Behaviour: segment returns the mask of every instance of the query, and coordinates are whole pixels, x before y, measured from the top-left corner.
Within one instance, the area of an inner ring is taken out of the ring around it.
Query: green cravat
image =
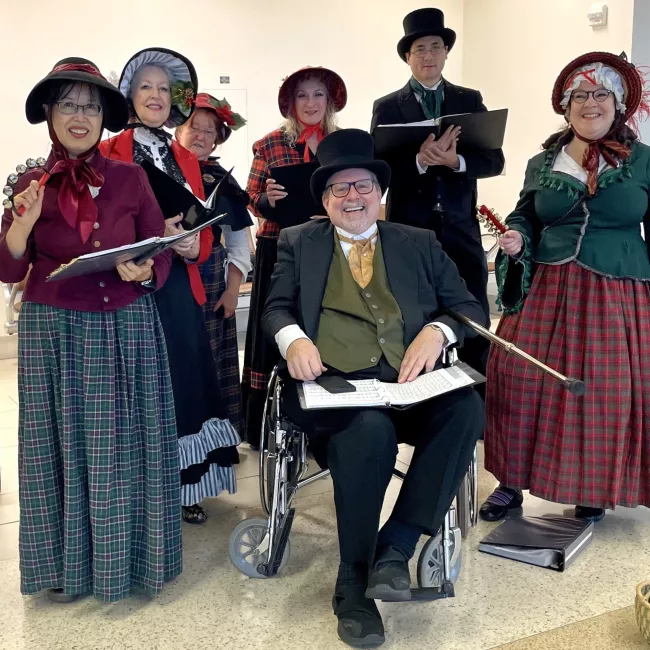
[[[435,90],[430,90],[426,88],[412,76],[410,82],[410,86],[420,101],[424,114],[427,119],[439,119],[441,112],[443,97],[443,88],[444,84],[442,81]]]

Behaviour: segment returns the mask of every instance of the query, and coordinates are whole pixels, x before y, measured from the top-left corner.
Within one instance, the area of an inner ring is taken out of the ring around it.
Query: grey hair
[[[137,69],[132,78],[129,87],[129,91],[128,96],[131,100],[133,97],[134,87],[138,87],[136,82],[142,74],[143,68],[157,68],[162,70],[166,73],[170,87],[174,82],[175,78],[173,74],[170,69],[165,66],[156,64],[144,64]]]

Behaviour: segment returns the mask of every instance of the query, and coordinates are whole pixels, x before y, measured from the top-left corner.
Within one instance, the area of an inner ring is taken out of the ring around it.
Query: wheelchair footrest
[[[277,575],[283,558],[294,518],[295,512],[295,508],[289,508],[282,522],[282,528],[279,534],[277,544],[274,549],[271,549],[267,571],[269,577]]]
[[[413,588],[411,590],[411,601],[431,601],[435,600],[455,597],[455,591],[453,583],[450,581],[445,581],[441,587]]]

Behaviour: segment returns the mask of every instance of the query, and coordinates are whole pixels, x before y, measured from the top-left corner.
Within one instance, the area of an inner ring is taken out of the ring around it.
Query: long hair
[[[622,113],[617,112],[610,131],[608,137],[628,147],[635,141],[638,137],[625,121],[625,117]],[[562,129],[548,137],[541,146],[544,151],[554,147],[561,148],[570,142],[574,137],[574,132],[568,124],[562,128]]]
[[[323,129],[326,136],[337,129],[336,109],[332,99],[330,90],[324,80],[318,73],[300,79],[300,82],[308,81],[313,79],[323,84],[326,90],[327,96],[327,104],[323,120]],[[287,138],[289,145],[294,147],[300,135],[302,128],[295,115],[295,98],[293,98],[289,115],[280,126],[280,130],[284,132]],[[292,90],[292,98],[295,93],[295,86]]]

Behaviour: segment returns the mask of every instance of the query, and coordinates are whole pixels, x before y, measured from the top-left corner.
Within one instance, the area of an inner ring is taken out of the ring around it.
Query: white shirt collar
[[[357,234],[352,234],[337,226],[336,229],[339,234],[347,238],[352,239],[368,239],[375,236],[378,232],[377,224],[375,222],[370,228],[363,233]]]
[[[429,90],[433,91],[437,90],[440,85],[442,82],[442,77],[434,86],[430,87],[425,85],[418,81],[418,82],[421,86],[427,90]]]

